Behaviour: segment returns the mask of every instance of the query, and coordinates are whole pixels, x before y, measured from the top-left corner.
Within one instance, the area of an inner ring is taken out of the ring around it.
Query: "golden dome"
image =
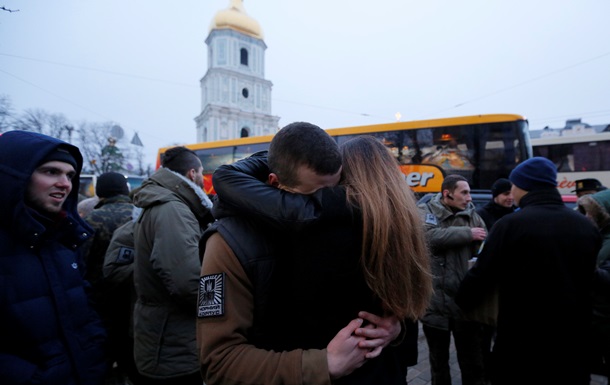
[[[246,14],[242,0],[232,0],[229,8],[219,11],[212,20],[210,27],[210,32],[215,29],[232,29],[259,39],[263,40],[263,32],[258,22]]]

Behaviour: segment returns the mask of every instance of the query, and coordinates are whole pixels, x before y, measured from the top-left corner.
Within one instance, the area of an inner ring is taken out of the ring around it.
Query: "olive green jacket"
[[[134,311],[134,355],[138,371],[145,376],[160,379],[165,379],[192,374],[200,370],[196,342],[196,308],[200,269],[199,242],[207,224],[211,219],[210,211],[212,204],[201,188],[179,174],[162,168],[145,181],[139,190],[134,193],[134,204],[144,210],[134,226],[135,257],[134,262],[134,280],[137,298]]]
[[[429,306],[425,315],[421,320],[423,324],[448,331],[450,319],[463,320],[472,320],[480,317],[469,314],[465,315],[453,300],[461,282],[469,268],[469,260],[475,256],[480,246],[480,242],[473,242],[471,228],[476,227],[486,228],[484,221],[476,212],[472,203],[463,211],[454,212],[440,201],[443,196],[439,193],[429,201],[418,205],[425,228],[431,256],[431,266],[433,274],[434,293]],[[484,320],[489,316],[483,316],[484,319],[477,319],[492,324],[493,320]]]

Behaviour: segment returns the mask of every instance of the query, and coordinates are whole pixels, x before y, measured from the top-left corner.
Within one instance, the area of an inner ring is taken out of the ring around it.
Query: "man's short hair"
[[[458,181],[463,181],[468,183],[468,181],[464,176],[455,174],[451,174],[451,175],[446,176],[443,181],[441,187],[441,191],[448,190],[452,192],[454,191],[457,186]]]
[[[201,162],[195,152],[183,146],[177,146],[169,149],[161,156],[161,166],[185,176],[191,169],[197,169],[201,166]]]
[[[340,171],[341,163],[341,157],[337,143],[328,133],[316,125],[305,122],[294,122],[281,129],[273,138],[270,144],[268,155],[268,162],[270,170],[277,175],[279,181],[286,186],[293,187],[299,184],[297,169],[304,165],[320,175],[333,175]]]

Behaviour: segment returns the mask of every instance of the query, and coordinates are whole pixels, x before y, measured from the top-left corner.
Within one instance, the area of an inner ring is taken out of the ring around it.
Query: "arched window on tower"
[[[245,48],[241,48],[240,51],[240,63],[243,65],[248,66],[248,52]]]
[[[240,137],[244,138],[245,137],[249,137],[249,131],[247,127],[243,127],[241,130]]]

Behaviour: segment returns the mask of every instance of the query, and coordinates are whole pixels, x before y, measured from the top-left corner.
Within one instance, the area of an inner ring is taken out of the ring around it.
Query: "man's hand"
[[[473,227],[475,228],[471,228],[471,230],[473,241],[481,241],[485,239],[487,235],[486,231],[484,228],[478,227]]]
[[[374,314],[362,311],[357,315],[370,323],[364,327],[356,329],[355,334],[358,336],[364,337],[367,339],[359,343],[359,346],[364,349],[368,349],[369,351],[366,356],[368,359],[377,357],[386,346],[387,346],[399,336],[401,331],[401,324],[397,317],[393,316],[384,317],[380,317]]]
[[[366,361],[366,356],[369,350],[360,348],[358,344],[366,339],[353,333],[362,325],[363,319],[354,319],[345,328],[341,329],[337,335],[331,340],[327,347],[327,358],[330,377],[334,380],[349,374],[363,365]]]

